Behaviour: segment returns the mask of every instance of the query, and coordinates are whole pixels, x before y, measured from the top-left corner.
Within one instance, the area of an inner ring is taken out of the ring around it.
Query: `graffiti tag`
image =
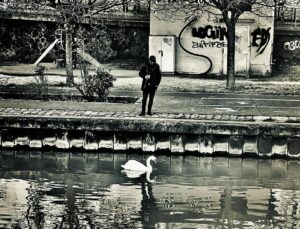
[[[172,46],[172,38],[170,38],[164,37],[163,39],[163,43],[164,42],[170,46]]]
[[[235,39],[236,43],[240,44],[242,39],[242,37],[240,36],[235,36]]]
[[[236,47],[236,51],[239,53],[242,53],[243,51],[240,47]]]
[[[205,74],[207,73],[211,70],[212,66],[212,62],[210,58],[204,55],[198,53],[192,52],[186,49],[183,45],[181,41],[181,38],[182,34],[187,27],[188,27],[198,19],[194,18],[194,19],[190,20],[190,22],[189,22],[183,27],[178,36],[178,42],[180,47],[186,52],[191,55],[203,58],[208,62],[209,66],[205,71],[200,74]]]
[[[253,32],[251,33],[252,37],[252,44],[254,47],[258,47],[257,52],[256,50],[257,54],[258,55],[262,54],[268,45],[268,44],[270,40],[270,29],[272,28],[264,29],[258,28]]]
[[[300,42],[299,40],[295,40],[293,41],[285,42],[284,45],[284,49],[287,50],[293,51],[297,49],[300,49]]]
[[[192,41],[192,44],[193,42],[192,48],[207,48],[205,47],[214,48],[222,48],[227,47],[227,43],[223,42],[207,42],[203,41],[199,42]]]
[[[212,40],[218,39],[222,41],[223,41],[226,36],[226,38],[228,37],[228,33],[226,27],[216,26],[206,25],[208,26],[196,28],[194,26],[192,29],[192,36],[194,37],[198,37],[202,39],[207,38],[214,39]]]

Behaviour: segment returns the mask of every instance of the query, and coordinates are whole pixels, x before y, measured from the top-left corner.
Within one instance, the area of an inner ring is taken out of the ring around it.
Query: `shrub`
[[[37,92],[37,96],[41,98],[42,99],[46,99],[48,95],[48,80],[46,75],[45,74],[45,66],[38,64],[34,70],[35,73],[34,78],[36,81],[35,87],[36,87]]]
[[[84,71],[82,82],[79,84],[75,85],[75,86],[87,101],[106,101],[109,93],[109,89],[114,86],[113,85],[113,81],[115,81],[115,80],[111,74],[103,69],[97,69],[96,73],[94,74],[89,74],[84,67],[83,73]]]

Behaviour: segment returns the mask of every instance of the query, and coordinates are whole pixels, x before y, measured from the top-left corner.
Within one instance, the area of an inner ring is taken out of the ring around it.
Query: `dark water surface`
[[[158,156],[158,162],[149,178],[155,182],[149,182],[144,174],[141,178],[129,178],[121,172],[120,165],[125,163],[128,159],[135,159],[144,162],[147,156],[132,154],[94,154],[19,152],[2,152],[0,159],[0,228],[163,228],[300,228],[300,161],[227,158],[164,156]]]

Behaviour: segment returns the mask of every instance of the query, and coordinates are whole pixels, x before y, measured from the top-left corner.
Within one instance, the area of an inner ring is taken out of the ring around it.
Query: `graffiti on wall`
[[[192,36],[194,37],[198,37],[202,39],[207,38],[214,39],[212,40],[218,39],[221,41],[228,37],[228,33],[226,27],[216,26],[208,25],[204,27],[199,27],[197,28],[193,27],[192,30]]]
[[[205,71],[200,74],[205,74],[209,72],[211,70],[212,66],[212,62],[210,58],[204,55],[198,53],[192,52],[186,49],[183,45],[181,41],[181,38],[182,34],[186,29],[187,28],[193,23],[197,21],[197,19],[195,18],[191,20],[182,28],[182,29],[179,34],[178,37],[179,46],[186,52],[191,55],[203,58],[204,59],[208,62],[209,66],[206,71]]]
[[[292,41],[289,41],[284,43],[284,46],[283,46],[285,50],[295,51],[296,49],[300,49],[300,40],[296,40]]]
[[[217,26],[207,25],[208,26],[195,28],[194,26],[192,29],[192,35],[193,37],[197,37],[202,39],[209,38],[207,39],[218,40],[220,41],[211,41],[207,42],[202,40],[201,42],[192,41],[192,47],[193,49],[206,48],[222,48],[227,47],[227,43],[223,40],[228,37],[228,33],[226,27]]]
[[[242,43],[242,37],[237,35],[235,37],[236,46],[235,47],[236,52],[241,53],[244,51],[240,48],[240,44]]]
[[[164,42],[170,46],[172,46],[172,41],[173,43],[172,38],[164,37],[163,39],[163,43]]]
[[[218,42],[220,41],[212,42],[207,42],[203,41],[199,42],[192,41],[192,48],[207,48],[205,47],[214,48],[222,48],[227,47],[227,43],[225,42]]]
[[[268,45],[270,41],[270,29],[272,28],[265,29],[257,28],[256,30],[251,33],[252,37],[252,46],[257,47],[258,47],[257,52],[256,50],[258,56],[259,55],[263,53]]]

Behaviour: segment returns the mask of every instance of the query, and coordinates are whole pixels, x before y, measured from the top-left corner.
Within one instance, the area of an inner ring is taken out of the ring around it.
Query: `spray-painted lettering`
[[[236,43],[240,44],[242,40],[242,37],[240,36],[235,36],[235,39]]]
[[[196,49],[197,48],[222,48],[227,47],[227,43],[225,42],[204,42],[206,41],[196,42],[192,41],[193,45],[192,44],[192,48]]]
[[[264,29],[258,28],[253,32],[251,33],[252,37],[252,44],[254,47],[258,47],[257,52],[256,50],[257,54],[258,55],[262,54],[268,45],[268,44],[270,41],[270,29],[272,28]]]
[[[192,36],[194,37],[198,37],[202,39],[207,38],[214,39],[212,40],[218,39],[222,41],[223,41],[226,36],[226,38],[228,37],[228,33],[226,27],[216,26],[207,25],[206,27],[201,27],[197,28],[193,27],[192,30]]]
[[[170,46],[172,46],[172,38],[169,38],[165,37],[164,36],[163,41]]]
[[[285,42],[284,45],[284,49],[286,50],[295,51],[296,49],[300,49],[300,42],[299,40],[295,40],[293,41]]]

